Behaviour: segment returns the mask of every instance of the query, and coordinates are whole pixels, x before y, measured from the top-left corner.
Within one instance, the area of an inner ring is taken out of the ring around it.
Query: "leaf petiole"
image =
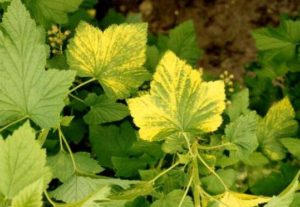
[[[77,168],[75,159],[72,151],[63,133],[62,132],[61,128],[59,126],[58,130],[59,134],[59,137],[64,143],[71,158],[73,166],[75,172],[77,172]],[[61,143],[61,147],[63,147],[62,142]]]
[[[84,82],[83,82],[80,84],[76,86],[69,91],[69,95],[70,94],[80,88],[83,87],[83,86],[88,84],[96,80],[96,78],[92,78],[88,80]]]
[[[198,149],[201,150],[220,150],[228,146],[234,145],[232,143],[228,142],[220,145],[210,146],[198,145]]]
[[[193,173],[190,177],[188,184],[186,187],[186,189],[183,196],[182,197],[178,206],[179,207],[181,207],[183,203],[185,198],[186,198],[188,191],[191,186],[193,179]]]
[[[22,121],[28,118],[28,116],[24,116],[26,117],[23,117],[12,122],[1,128],[0,131],[1,132],[10,127],[10,126],[14,126],[13,125]]]
[[[228,192],[228,188],[227,186],[224,182],[222,178],[211,168],[199,154],[198,152],[197,155],[198,158],[209,171],[220,181],[223,186],[226,192],[227,190]]]
[[[175,163],[165,170],[160,173],[155,177],[148,182],[150,182],[154,184],[156,180],[160,179],[159,178],[167,173],[180,164],[180,162],[177,162]]]

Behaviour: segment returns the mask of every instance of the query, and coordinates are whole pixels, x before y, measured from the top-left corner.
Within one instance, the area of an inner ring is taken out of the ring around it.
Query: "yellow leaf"
[[[203,82],[201,78],[201,73],[195,70],[184,61],[179,59],[173,52],[167,51],[161,60],[154,75],[151,85],[150,93],[139,97],[128,100],[128,104],[135,123],[140,128],[139,132],[142,139],[150,141],[166,139],[167,137],[174,136],[180,137],[184,133],[191,135],[215,131],[220,125],[222,121],[221,114],[225,107],[225,102],[224,83],[221,81]]]
[[[264,197],[252,195],[245,194],[232,192],[226,192],[222,198],[220,199],[219,206],[217,207],[255,207],[259,205],[260,204],[268,202],[271,199],[268,197]]]
[[[132,91],[137,89],[143,82],[149,78],[149,74],[143,66],[146,59],[146,50],[147,24],[143,23],[135,24],[131,24],[113,25],[104,31],[102,31],[82,21],[77,28],[75,37],[73,38],[68,46],[67,55],[67,59],[71,69],[77,70],[79,76],[91,77],[96,78],[100,83],[109,97],[118,98],[125,98],[129,96]]]

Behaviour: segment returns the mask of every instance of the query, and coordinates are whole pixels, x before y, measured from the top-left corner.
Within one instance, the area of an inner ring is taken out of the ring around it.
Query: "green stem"
[[[201,184],[199,176],[199,172],[198,161],[196,156],[193,157],[192,166],[192,174],[194,178],[193,181],[193,189],[194,205],[195,207],[199,207],[201,206],[200,195],[201,190],[200,186]],[[192,147],[192,151],[193,155],[198,153],[197,145],[199,144],[195,143]]]
[[[54,207],[56,206],[56,204],[50,197],[47,191],[45,189],[44,194],[49,203]]]
[[[96,78],[92,78],[88,80],[84,82],[83,82],[70,90],[69,93],[69,94],[75,91],[81,87],[92,82],[96,80]]]
[[[1,128],[0,131],[1,132],[13,125],[22,121],[28,118],[28,116],[24,116],[26,117],[23,117],[12,122]]]
[[[39,142],[42,147],[45,142],[49,133],[50,129],[42,129],[37,139]]]
[[[230,142],[219,145],[213,146],[209,146],[199,145],[198,148],[200,150],[219,150],[225,147],[233,145],[231,144],[233,143],[228,143]]]
[[[86,105],[86,102],[80,98],[70,93],[69,92],[69,96],[82,103]]]
[[[156,180],[160,178],[160,177],[164,175],[174,168],[180,164],[181,163],[177,162],[175,163],[165,170],[160,173],[155,177],[151,180],[149,182],[153,183],[154,184]]]
[[[183,203],[185,198],[186,198],[188,191],[192,183],[193,179],[193,174],[192,176],[191,174],[190,179],[187,186],[183,196],[182,197],[178,206],[179,207],[181,207]]]
[[[227,186],[224,182],[222,178],[211,168],[199,154],[198,152],[197,155],[198,158],[209,171],[220,181],[223,186],[226,192],[227,190],[228,192],[228,188]]]
[[[59,126],[58,130],[59,132],[59,136],[63,141],[64,142],[68,152],[71,158],[73,166],[75,172],[77,172],[77,168],[74,156],[73,157],[73,153],[65,137],[62,132],[61,128]]]

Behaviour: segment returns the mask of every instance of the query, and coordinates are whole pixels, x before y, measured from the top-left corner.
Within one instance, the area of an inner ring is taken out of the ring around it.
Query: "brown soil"
[[[114,0],[113,3],[118,10],[125,13],[130,11],[141,12],[145,21],[149,22],[149,27],[152,32],[157,33],[164,33],[179,23],[188,19],[194,20],[198,36],[199,46],[205,50],[205,55],[199,63],[200,66],[213,73],[218,73],[224,70],[228,70],[235,74],[237,77],[241,78],[244,72],[244,65],[255,59],[256,54],[254,42],[250,34],[253,29],[268,25],[277,25],[281,14],[285,13],[291,15],[295,15],[299,14],[300,8],[300,0]]]

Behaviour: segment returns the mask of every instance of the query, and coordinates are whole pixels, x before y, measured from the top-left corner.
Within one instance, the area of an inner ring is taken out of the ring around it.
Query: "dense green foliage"
[[[259,52],[257,61],[247,67],[253,73],[245,78],[246,88],[232,82],[232,76],[224,71],[223,80],[206,80],[205,71],[194,69],[203,52],[198,48],[193,21],[187,21],[179,25],[166,34],[148,34],[147,24],[142,22],[139,15],[124,16],[111,10],[101,21],[93,17],[93,7],[97,1],[89,0],[0,0],[3,15],[0,30],[0,148],[0,207],[39,207],[43,206],[66,207],[233,207],[298,207],[300,203],[299,183],[300,149],[299,131],[300,95],[300,20],[285,18],[278,28],[265,28],[252,32]]]

